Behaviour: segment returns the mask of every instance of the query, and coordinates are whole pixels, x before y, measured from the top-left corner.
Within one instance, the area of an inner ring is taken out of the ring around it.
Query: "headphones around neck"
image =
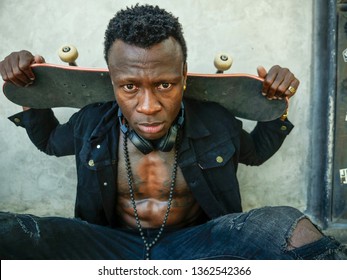
[[[123,133],[128,135],[128,137],[138,150],[140,150],[143,154],[147,154],[153,151],[158,150],[165,152],[171,151],[175,144],[178,131],[182,127],[184,120],[184,105],[182,101],[181,106],[181,113],[177,120],[175,124],[173,124],[166,135],[164,136],[156,143],[147,140],[139,135],[133,130],[128,128],[126,121],[123,121],[123,115],[120,108],[118,110],[118,117],[120,125],[120,128]]]

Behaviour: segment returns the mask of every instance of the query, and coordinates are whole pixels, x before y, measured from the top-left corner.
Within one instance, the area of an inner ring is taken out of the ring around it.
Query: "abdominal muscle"
[[[153,199],[147,199],[140,201],[136,201],[136,206],[141,225],[144,228],[160,228],[163,222],[164,218],[167,208],[167,202],[163,202]],[[183,209],[180,207],[171,206],[169,214],[168,219],[165,226],[171,228],[181,228],[189,226],[194,225],[201,212],[200,208],[196,204],[191,207],[186,207]],[[120,198],[120,203],[117,209],[119,214],[121,214],[122,227],[137,228],[134,211],[129,200]]]
[[[162,224],[167,210],[171,184],[171,179],[174,162],[174,151],[166,152],[154,151],[144,156],[130,141],[128,141],[128,148],[133,178],[133,191],[136,208],[142,228],[159,228]],[[181,170],[178,168],[169,215],[166,223],[166,227],[175,228],[180,228],[190,226],[196,224],[202,212],[185,181]],[[120,218],[121,226],[133,228],[137,228],[133,205],[129,194],[128,177],[125,168],[125,162],[122,147],[123,137],[120,137],[118,171],[118,189],[117,216]]]

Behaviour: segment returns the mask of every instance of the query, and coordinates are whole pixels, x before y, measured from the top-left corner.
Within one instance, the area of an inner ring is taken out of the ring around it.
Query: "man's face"
[[[127,44],[120,40],[115,41],[109,52],[108,65],[116,99],[130,127],[143,137],[150,140],[158,139],[164,136],[168,131],[179,113],[182,99],[184,84],[185,86],[187,71],[186,66],[183,61],[183,54],[180,46],[174,39],[170,38],[147,49],[145,49]]]

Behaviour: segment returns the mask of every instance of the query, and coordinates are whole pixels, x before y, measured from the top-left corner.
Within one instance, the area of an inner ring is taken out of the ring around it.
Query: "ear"
[[[187,66],[187,62],[185,62],[183,66],[183,79],[184,77],[183,85],[186,85],[187,77],[188,70],[186,69],[188,69]]]

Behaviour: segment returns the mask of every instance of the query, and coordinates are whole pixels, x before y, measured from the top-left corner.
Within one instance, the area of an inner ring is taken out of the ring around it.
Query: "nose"
[[[162,107],[155,93],[154,93],[150,90],[146,90],[140,95],[137,109],[136,107],[137,112],[148,115],[150,115],[154,114],[158,112],[162,109]]]

